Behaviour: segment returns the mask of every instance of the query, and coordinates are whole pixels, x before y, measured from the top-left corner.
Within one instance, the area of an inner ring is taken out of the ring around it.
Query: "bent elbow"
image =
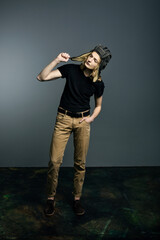
[[[43,80],[40,76],[39,74],[37,77],[36,77],[38,81],[43,81]]]

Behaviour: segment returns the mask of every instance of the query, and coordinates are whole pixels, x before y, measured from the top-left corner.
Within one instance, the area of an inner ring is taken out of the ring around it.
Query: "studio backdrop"
[[[112,58],[108,65],[102,73],[102,77],[105,87],[101,112],[97,119],[91,124],[91,137],[87,161],[87,166],[158,166],[160,162],[160,106],[159,89],[160,85],[159,76],[160,36],[159,26],[160,18],[160,4],[158,0],[83,0],[79,1],[71,0],[25,0],[1,0],[0,5],[0,124],[0,167],[46,167],[49,160],[49,149],[58,106],[66,80],[61,78],[53,81],[41,82],[35,79],[39,72],[61,52],[67,52],[72,56],[76,56],[91,50],[98,44],[106,45],[112,53]],[[73,139],[71,136],[66,149],[62,166],[73,166]],[[91,112],[94,107],[94,98],[91,98]],[[70,59],[68,63],[73,63]]]

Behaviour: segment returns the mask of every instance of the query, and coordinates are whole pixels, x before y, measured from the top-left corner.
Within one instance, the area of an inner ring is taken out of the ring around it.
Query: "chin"
[[[91,68],[90,66],[86,64],[86,61],[85,63],[85,67],[91,70],[92,70],[92,66]]]

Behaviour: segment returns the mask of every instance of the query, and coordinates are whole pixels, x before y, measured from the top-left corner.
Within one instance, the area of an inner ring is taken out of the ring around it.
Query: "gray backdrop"
[[[159,149],[160,131],[159,90],[160,84],[159,80],[160,32],[159,26],[160,18],[160,6],[158,0],[83,0],[79,1],[71,0],[40,0],[14,0],[1,0],[0,5],[0,163],[1,167],[47,166],[49,159],[49,148],[57,110],[61,94],[65,83],[65,78],[47,82],[40,82],[36,80],[37,74],[53,59],[61,52],[67,52],[72,56],[78,55],[92,49],[96,45],[100,43],[109,47],[113,56],[108,66],[102,73],[102,77],[105,83],[102,111],[98,118],[92,123],[91,138],[87,161],[87,166],[146,166],[159,165],[160,156]],[[73,166],[73,149],[71,137],[67,146],[62,166]],[[91,103],[93,111],[94,103],[92,98]]]

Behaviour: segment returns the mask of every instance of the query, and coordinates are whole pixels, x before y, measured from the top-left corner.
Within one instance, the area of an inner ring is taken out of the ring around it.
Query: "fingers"
[[[83,117],[85,118],[83,118],[78,122],[81,123],[87,118]]]
[[[79,122],[80,123],[82,123],[84,121],[83,117]]]
[[[69,57],[71,56],[67,53],[61,53],[61,56],[67,59],[71,58]]]
[[[86,121],[87,123],[91,123],[95,120],[91,117],[83,117],[80,121],[79,123],[83,123],[81,122]]]

